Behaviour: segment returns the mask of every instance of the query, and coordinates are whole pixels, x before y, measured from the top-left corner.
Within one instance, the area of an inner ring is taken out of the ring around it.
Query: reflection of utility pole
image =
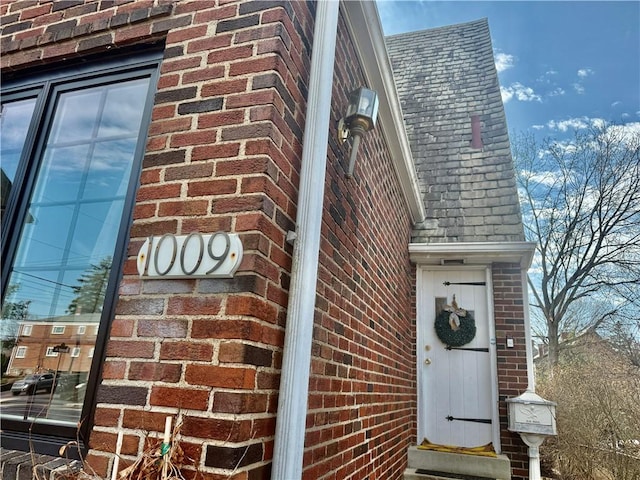
[[[64,343],[53,347],[53,352],[58,353],[58,358],[56,370],[54,374],[53,382],[50,391],[50,395],[47,407],[47,412],[45,418],[49,416],[50,409],[55,388],[56,388],[58,375],[61,359],[61,353],[69,353],[69,347]]]

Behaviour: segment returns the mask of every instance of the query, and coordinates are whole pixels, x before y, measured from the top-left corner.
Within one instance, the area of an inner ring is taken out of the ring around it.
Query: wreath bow
[[[450,305],[445,305],[442,311],[436,316],[435,325],[436,334],[441,341],[446,345],[452,347],[458,347],[466,344],[470,342],[475,338],[476,330],[475,322],[472,313],[458,306],[454,295]]]

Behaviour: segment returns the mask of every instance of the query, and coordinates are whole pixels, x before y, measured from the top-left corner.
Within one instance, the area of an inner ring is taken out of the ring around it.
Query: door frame
[[[426,403],[421,400],[425,394],[422,376],[420,373],[426,359],[426,350],[420,346],[426,344],[426,333],[424,327],[428,324],[421,316],[426,315],[421,294],[428,287],[422,280],[424,271],[436,271],[440,272],[481,270],[485,272],[487,310],[488,318],[489,346],[491,381],[491,398],[492,442],[496,453],[501,453],[499,407],[497,359],[497,344],[495,330],[493,291],[491,269],[490,265],[448,266],[425,265],[418,265],[416,269],[416,357],[417,363],[416,367],[417,385],[417,420],[418,444],[422,441],[420,432],[424,432],[426,419],[429,413],[425,411]]]

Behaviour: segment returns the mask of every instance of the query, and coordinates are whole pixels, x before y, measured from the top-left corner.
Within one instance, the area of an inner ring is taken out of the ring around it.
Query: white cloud
[[[501,86],[500,85],[500,90],[503,103],[506,103],[511,100],[513,96],[513,92],[505,87]]]
[[[515,59],[513,55],[508,54],[504,53],[496,53],[494,57],[496,67],[498,74],[510,68],[514,67],[515,63],[514,62]]]
[[[590,68],[582,68],[584,69],[579,69],[577,72],[578,77],[583,78],[585,78],[596,73]]]
[[[614,101],[611,105],[611,107],[616,107],[622,104],[622,102],[620,101]]]
[[[631,116],[631,115],[625,112],[621,114],[621,118],[625,119],[629,119]]]
[[[548,93],[548,96],[552,97],[557,96],[561,96],[565,94],[566,93],[565,90],[560,87],[555,88],[555,89]]]
[[[563,132],[570,130],[576,130],[585,129],[593,126],[596,127],[600,127],[604,125],[604,120],[599,118],[590,118],[585,116],[583,117],[577,117],[559,121],[551,120],[545,125],[551,130],[555,130]]]
[[[516,82],[507,87],[501,87],[501,91],[503,102],[505,103],[514,98],[520,101],[534,101],[541,102],[541,97],[530,87],[528,87],[518,82]]]
[[[574,90],[579,94],[581,94],[581,95],[585,93],[585,87],[578,83],[574,83],[573,86]]]
[[[536,130],[541,130],[545,128],[545,125],[535,124],[537,125],[532,125],[532,128]]]

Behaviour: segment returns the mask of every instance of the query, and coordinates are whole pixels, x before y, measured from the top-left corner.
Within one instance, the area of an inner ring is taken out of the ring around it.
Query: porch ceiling
[[[411,260],[418,265],[486,265],[497,262],[519,263],[522,268],[526,270],[530,267],[535,249],[536,244],[532,242],[460,242],[456,243],[409,243],[409,251]]]

